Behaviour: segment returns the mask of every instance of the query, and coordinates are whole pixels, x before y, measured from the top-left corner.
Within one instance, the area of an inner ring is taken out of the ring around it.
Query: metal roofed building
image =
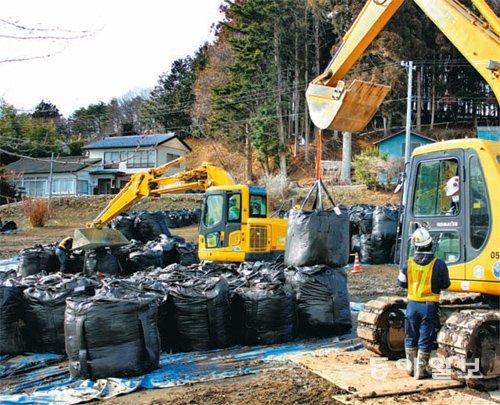
[[[94,167],[91,173],[94,180],[94,194],[108,194],[113,193],[122,188],[129,180],[131,174],[164,164],[184,155],[192,149],[181,139],[173,133],[160,134],[108,137],[88,144],[83,149],[87,151],[90,159],[100,159],[101,164]],[[171,170],[169,174],[173,174],[186,168],[183,163],[177,167]]]
[[[388,157],[397,158],[404,158],[405,152],[405,131],[401,131],[397,133],[386,137],[373,143],[378,146],[380,152],[388,154]],[[436,140],[417,133],[412,131],[411,132],[411,145],[410,154],[416,148],[423,145],[436,142]]]

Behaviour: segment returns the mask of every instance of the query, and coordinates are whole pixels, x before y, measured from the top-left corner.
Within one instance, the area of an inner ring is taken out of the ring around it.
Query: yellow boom
[[[306,92],[306,96],[312,121],[318,128],[354,132],[361,131],[369,122],[379,107],[390,88],[383,85],[356,80],[348,87],[342,80],[380,31],[404,2],[404,0],[369,0],[343,39],[340,47],[324,73],[312,80]],[[491,87],[499,100],[500,96],[500,41],[499,36],[500,24],[499,19],[484,0],[471,0],[485,20],[480,18],[456,0],[413,0],[477,70]]]

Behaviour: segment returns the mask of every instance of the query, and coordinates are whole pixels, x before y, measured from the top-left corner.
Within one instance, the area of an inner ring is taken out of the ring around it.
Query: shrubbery
[[[354,172],[354,176],[357,181],[364,184],[370,189],[375,190],[382,187],[386,189],[389,188],[393,179],[397,178],[398,174],[403,171],[403,158],[389,158],[387,153],[380,153],[376,148],[364,150],[362,153],[354,158],[355,167]]]
[[[45,224],[49,216],[49,207],[47,199],[36,199],[28,198],[23,201],[23,213],[28,219],[30,223],[34,227],[43,227]]]

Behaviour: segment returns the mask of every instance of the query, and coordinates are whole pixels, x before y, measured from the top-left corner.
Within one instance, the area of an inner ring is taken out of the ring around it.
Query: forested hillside
[[[292,155],[302,153],[306,162],[314,158],[309,146],[314,138],[314,129],[308,116],[304,95],[307,84],[326,67],[339,42],[364,4],[364,0],[224,0],[222,4],[223,19],[215,25],[216,35],[214,42],[201,45],[194,53],[175,61],[168,71],[161,73],[155,88],[142,94],[136,94],[80,108],[68,117],[63,117],[54,104],[42,100],[34,112],[26,113],[4,103],[0,107],[0,164],[6,164],[17,155],[47,156],[51,153],[79,155],[82,147],[89,140],[112,134],[125,135],[174,131],[179,135],[214,139],[227,145],[231,150],[254,156],[261,166],[263,173],[280,172],[285,174]],[[349,74],[350,78],[359,77],[390,85],[392,89],[379,111],[361,136],[364,140],[369,134],[387,135],[403,127],[406,107],[406,70],[399,64],[403,60],[413,60],[416,67],[413,110],[415,130],[441,138],[452,137],[464,129],[471,129],[478,125],[498,125],[499,117],[497,101],[486,83],[413,2],[407,1]],[[245,173],[250,177],[252,168],[249,158]],[[499,7],[496,1],[493,5],[498,15]]]

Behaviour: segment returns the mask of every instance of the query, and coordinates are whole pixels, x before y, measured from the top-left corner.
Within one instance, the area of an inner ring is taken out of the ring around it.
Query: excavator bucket
[[[85,228],[83,229],[76,229],[74,233],[73,249],[89,250],[104,247],[116,247],[128,244],[129,242],[120,231],[108,228],[101,229],[95,228]]]
[[[342,81],[335,87],[312,83],[309,86],[306,93],[306,97],[308,104],[311,118],[316,127],[322,129],[326,129],[350,132],[358,132],[364,129],[376,112],[390,89],[390,86],[367,82],[359,80],[354,80],[347,90],[345,89]]]

